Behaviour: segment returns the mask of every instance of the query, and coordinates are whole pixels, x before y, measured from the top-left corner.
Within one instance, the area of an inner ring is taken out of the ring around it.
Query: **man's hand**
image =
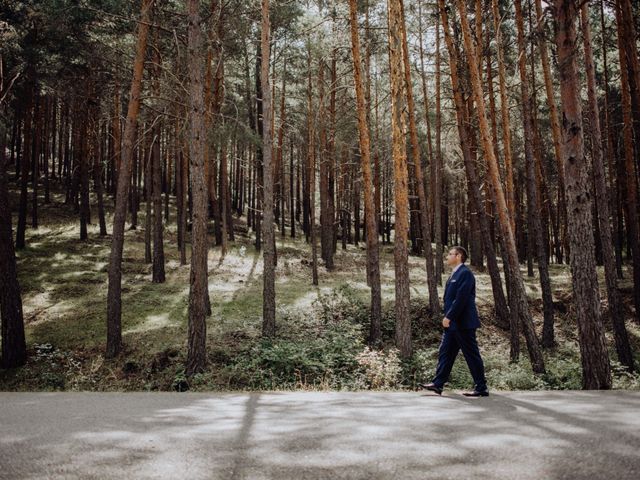
[[[442,322],[442,324],[444,328],[449,328],[450,324],[450,319],[449,319],[446,317],[445,317]]]

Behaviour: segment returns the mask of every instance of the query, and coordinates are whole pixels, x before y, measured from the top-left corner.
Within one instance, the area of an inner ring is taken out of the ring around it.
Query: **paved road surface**
[[[109,394],[87,393],[0,393],[0,479],[184,479],[455,479],[640,479],[640,392],[526,392],[494,393],[488,398],[468,399],[457,393],[446,393],[442,398],[421,393],[293,393],[238,394],[144,393]]]

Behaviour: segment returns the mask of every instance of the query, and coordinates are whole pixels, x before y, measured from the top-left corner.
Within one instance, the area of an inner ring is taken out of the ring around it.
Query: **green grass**
[[[89,228],[89,241],[79,241],[79,224],[71,207],[63,205],[60,195],[54,195],[54,204],[40,208],[42,227],[27,230],[27,248],[18,253],[18,271],[22,290],[29,358],[25,368],[0,371],[0,390],[168,390],[189,388],[193,390],[246,389],[321,389],[412,388],[434,374],[441,331],[437,320],[429,320],[423,258],[410,257],[414,357],[398,366],[393,356],[394,330],[394,288],[393,249],[385,245],[381,250],[381,271],[383,298],[383,350],[363,355],[368,323],[369,292],[365,280],[365,249],[358,247],[338,248],[333,272],[319,266],[319,287],[311,284],[310,250],[303,238],[277,237],[278,260],[276,289],[278,338],[271,343],[260,339],[262,311],[262,253],[256,252],[251,239],[239,236],[236,242],[230,242],[227,255],[221,259],[220,247],[209,248],[209,285],[213,315],[207,319],[208,366],[206,372],[190,379],[184,377],[188,317],[189,265],[180,265],[173,223],[165,230],[166,284],[151,283],[151,266],[144,263],[144,211],[140,214],[138,231],[126,230],[122,284],[122,323],[125,351],[116,359],[105,361],[107,272],[111,239],[99,237],[96,224]],[[556,329],[558,347],[545,353],[548,374],[538,377],[531,372],[523,339],[520,363],[509,363],[509,336],[492,325],[492,296],[488,273],[477,272],[478,304],[485,327],[478,333],[491,389],[581,388],[580,363],[568,265],[552,265],[550,269],[554,298],[562,308],[557,314]],[[640,376],[628,374],[616,363],[611,333],[607,334],[614,368],[614,387],[640,389]],[[537,329],[541,331],[542,311],[537,277],[529,279],[523,269]],[[450,384],[454,388],[469,388],[471,380],[462,356],[455,365]],[[638,365],[640,365],[640,328],[634,324],[627,325]]]

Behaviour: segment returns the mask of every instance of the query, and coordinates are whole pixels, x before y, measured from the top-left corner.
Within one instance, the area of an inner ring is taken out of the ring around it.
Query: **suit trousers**
[[[459,351],[461,349],[475,384],[476,391],[483,391],[487,389],[484,366],[479,350],[476,338],[476,329],[453,330],[445,329],[439,351],[438,362],[436,373],[433,383],[441,389],[448,380],[454,363]]]

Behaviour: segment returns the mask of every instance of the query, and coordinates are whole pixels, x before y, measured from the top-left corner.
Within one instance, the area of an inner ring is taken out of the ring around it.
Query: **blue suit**
[[[441,389],[448,380],[458,353],[461,349],[474,380],[476,391],[482,391],[487,390],[483,361],[480,354],[476,338],[476,329],[480,327],[480,323],[475,302],[476,285],[474,275],[466,265],[461,264],[446,283],[444,295],[444,316],[450,320],[450,327],[445,329],[439,351],[438,365],[433,383]]]

